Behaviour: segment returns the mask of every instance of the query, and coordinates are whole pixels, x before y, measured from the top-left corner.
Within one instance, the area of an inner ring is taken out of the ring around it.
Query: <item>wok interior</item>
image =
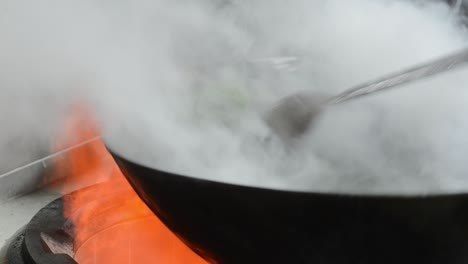
[[[175,34],[172,50],[171,66],[177,69],[175,77],[179,82],[156,85],[151,96],[140,102],[138,96],[133,105],[118,112],[118,118],[112,117],[106,129],[106,140],[118,153],[149,167],[202,179],[281,190],[328,193],[416,195],[465,192],[468,188],[466,156],[468,145],[465,135],[468,131],[467,76],[464,69],[390,92],[327,109],[312,131],[292,145],[286,145],[272,134],[261,119],[261,112],[278,99],[297,90],[308,90],[331,94],[357,83],[452,52],[466,46],[468,38],[460,16],[448,5],[434,2],[392,1],[353,1],[312,1],[306,4],[302,1],[274,2],[257,1],[210,10],[197,9],[196,18],[208,22],[183,30],[184,34]]]
[[[429,200],[447,197],[462,197],[468,193],[464,191],[445,191],[441,190],[437,191],[413,192],[407,192],[403,193],[398,191],[394,192],[385,192],[379,191],[373,192],[369,191],[355,192],[333,190],[329,191],[299,190],[284,188],[267,187],[261,186],[233,183],[210,179],[205,179],[202,177],[195,177],[191,175],[182,174],[172,171],[153,167],[150,165],[143,164],[128,157],[106,144],[108,150],[117,162],[118,166],[123,170],[125,176],[129,179],[141,179],[140,175],[131,172],[126,169],[130,166],[141,169],[145,171],[146,177],[151,177],[151,175],[158,175],[162,178],[170,177],[178,180],[176,181],[185,181],[189,182],[193,181],[202,183],[213,184],[213,186],[224,186],[255,191],[269,192],[276,193],[281,196],[282,194],[287,195],[296,194],[329,197],[336,197],[340,199],[366,199],[379,201],[380,200],[395,200],[408,201]],[[144,183],[139,183],[139,185]]]

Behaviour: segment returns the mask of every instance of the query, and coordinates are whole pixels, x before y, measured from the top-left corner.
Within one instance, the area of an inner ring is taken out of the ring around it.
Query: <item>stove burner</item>
[[[16,234],[0,252],[0,264],[53,264],[102,263],[144,263],[203,264],[207,263],[178,239],[144,204],[133,190],[124,177],[120,176],[108,181],[82,188],[53,201],[39,211],[25,227]],[[70,204],[76,202],[76,206],[70,207]]]
[[[18,234],[11,240],[6,251],[5,257],[6,263],[17,264],[78,264],[72,257],[73,253],[72,224],[63,216],[63,198],[59,198],[49,204],[37,213],[23,230],[20,230]]]

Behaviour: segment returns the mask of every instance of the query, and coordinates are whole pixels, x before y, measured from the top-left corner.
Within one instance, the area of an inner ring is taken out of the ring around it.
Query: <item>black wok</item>
[[[182,240],[201,256],[213,263],[257,263],[374,264],[434,263],[445,264],[468,263],[468,194],[441,194],[425,196],[390,196],[333,194],[284,191],[243,186],[193,178],[142,166],[123,157],[110,150],[125,176],[143,200],[160,219]]]

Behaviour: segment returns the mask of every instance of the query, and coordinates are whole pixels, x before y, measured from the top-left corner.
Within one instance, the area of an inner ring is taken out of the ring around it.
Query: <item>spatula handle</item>
[[[355,86],[331,98],[327,103],[334,104],[346,101],[370,94],[382,91],[415,81],[419,80],[452,70],[461,66],[468,62],[468,49],[463,50],[448,56],[439,59],[388,75],[384,77]]]

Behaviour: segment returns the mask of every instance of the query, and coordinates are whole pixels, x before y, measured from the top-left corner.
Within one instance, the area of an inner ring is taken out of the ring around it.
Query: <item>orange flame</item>
[[[146,206],[139,198],[122,174],[101,140],[97,138],[96,140],[70,151],[54,162],[54,169],[49,182],[60,178],[61,185],[53,185],[65,194],[74,189],[80,188],[71,195],[65,196],[64,207],[65,216],[74,223],[74,242],[75,260],[81,264],[95,264],[102,263],[125,264],[157,263],[168,264],[201,264],[206,262],[193,252],[165,227],[160,221]],[[99,134],[98,128],[86,108],[76,107],[67,119],[65,124],[64,131],[58,139],[55,149],[61,149],[65,146],[69,146],[91,138],[96,138]],[[82,186],[91,186],[86,189]]]

